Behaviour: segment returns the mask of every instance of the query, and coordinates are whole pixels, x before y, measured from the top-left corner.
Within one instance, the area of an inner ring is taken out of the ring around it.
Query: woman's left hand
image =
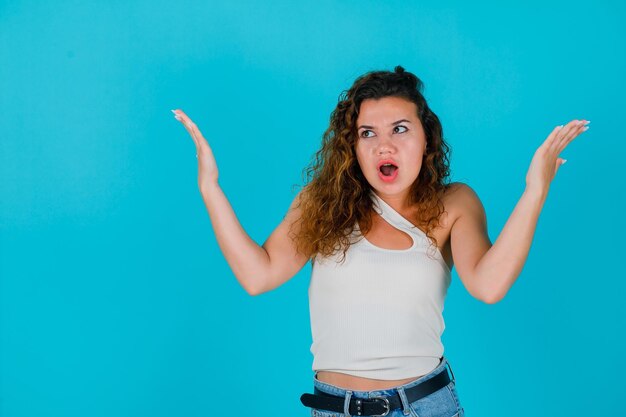
[[[541,146],[537,150],[534,155],[528,172],[526,176],[526,188],[543,194],[547,193],[551,182],[555,176],[558,169],[566,160],[558,156],[562,150],[576,137],[581,133],[587,130],[589,121],[583,120],[573,120],[563,126],[557,126],[550,134]]]

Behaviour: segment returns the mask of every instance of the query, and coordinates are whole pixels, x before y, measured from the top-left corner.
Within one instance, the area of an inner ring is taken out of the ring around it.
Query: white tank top
[[[425,375],[437,367],[443,354],[441,336],[445,328],[443,316],[444,301],[452,274],[437,247],[430,245],[427,236],[372,191],[371,195],[376,212],[388,223],[411,236],[413,240],[413,246],[404,250],[386,249],[375,246],[360,235],[358,223],[351,234],[356,238],[346,253],[345,263],[340,264],[341,252],[329,257],[316,256],[313,260],[311,280],[308,291],[312,337],[311,353],[314,357],[312,369],[339,372],[356,376],[384,380],[396,380]]]

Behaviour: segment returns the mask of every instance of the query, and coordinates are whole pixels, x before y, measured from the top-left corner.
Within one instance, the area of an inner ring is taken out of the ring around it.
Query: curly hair
[[[343,251],[342,264],[351,242],[350,237],[358,221],[362,236],[371,230],[373,205],[370,195],[372,188],[362,172],[357,160],[355,147],[358,139],[356,123],[361,103],[366,99],[377,99],[390,96],[404,98],[416,104],[419,118],[425,132],[427,144],[420,173],[409,189],[407,205],[418,209],[412,223],[422,229],[430,240],[437,242],[430,232],[439,225],[440,216],[444,211],[442,196],[450,185],[446,180],[450,175],[448,154],[451,150],[442,137],[442,127],[438,117],[432,112],[422,94],[423,84],[420,79],[400,66],[396,66],[394,71],[372,71],[358,77],[350,88],[340,94],[338,103],[330,116],[330,124],[323,136],[321,149],[316,152],[309,166],[303,170],[306,184],[300,192],[295,206],[301,209],[298,234],[292,231],[295,222],[291,225],[290,232],[299,253],[306,255],[310,260],[318,254],[325,257]]]

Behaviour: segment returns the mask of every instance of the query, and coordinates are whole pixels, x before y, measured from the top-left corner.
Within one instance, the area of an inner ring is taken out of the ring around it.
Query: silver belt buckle
[[[386,409],[385,414],[373,415],[371,416],[387,416],[389,413],[390,409],[389,400],[385,397],[373,397],[369,399],[372,400],[374,400],[379,399],[384,401]]]

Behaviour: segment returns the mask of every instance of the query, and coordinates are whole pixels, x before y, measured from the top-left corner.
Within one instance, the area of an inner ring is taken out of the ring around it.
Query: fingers
[[[189,133],[194,141],[197,148],[198,152],[203,148],[208,146],[208,144],[202,135],[195,123],[181,110],[177,109],[171,111],[175,114],[175,118],[181,122]]]
[[[562,128],[564,126],[556,126],[553,130],[548,136],[544,142],[543,145],[547,147],[551,145],[556,139],[557,135]]]
[[[175,118],[181,122],[187,131],[191,134],[194,141],[198,146],[198,142],[197,139],[193,133],[192,128],[195,125],[187,115],[181,110],[173,110],[171,111],[175,113]]]
[[[577,136],[588,129],[588,126],[585,126],[590,122],[585,120],[574,120],[567,125],[571,125],[570,129],[566,132],[556,141],[555,146],[556,151],[560,152]]]
[[[185,113],[180,110],[173,110],[171,111],[175,113],[175,118],[181,122],[188,131],[190,131],[192,127],[195,127],[195,125],[192,121]]]
[[[583,120],[578,120],[574,119],[565,125],[558,126],[553,130],[544,143],[549,150],[558,154],[564,149],[567,144],[582,132],[587,130],[589,121]]]

